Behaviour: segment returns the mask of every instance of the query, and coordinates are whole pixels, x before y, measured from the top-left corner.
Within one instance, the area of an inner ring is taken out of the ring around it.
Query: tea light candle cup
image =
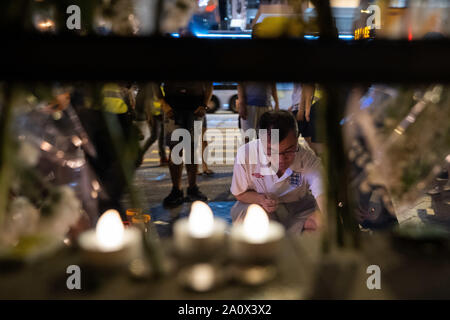
[[[225,238],[225,233],[227,226],[225,221],[218,218],[214,218],[213,214],[210,208],[206,203],[199,201],[195,201],[192,205],[189,217],[178,220],[174,225],[174,245],[177,255],[187,258],[195,259],[210,258],[216,254],[221,250],[224,250]]]
[[[247,263],[251,264],[264,263],[273,263],[281,249],[281,243],[285,235],[284,227],[278,222],[269,220],[267,214],[261,206],[252,203],[248,209],[245,217],[243,223],[234,225],[231,230],[230,237],[230,253],[233,260],[239,263]]]
[[[140,208],[131,208],[126,210],[126,216],[128,221],[131,222],[132,222],[132,218],[138,216],[142,215],[142,209]]]
[[[140,230],[132,227],[125,229],[119,214],[116,210],[107,210],[99,219],[95,230],[92,229],[84,232],[79,236],[78,241],[81,251],[82,262],[92,267],[109,268],[127,266],[133,260],[142,256],[142,234]]]
[[[144,231],[145,232],[147,232],[148,223],[151,221],[151,216],[146,214],[143,214],[138,216],[134,216],[131,218],[131,222],[133,226]]]

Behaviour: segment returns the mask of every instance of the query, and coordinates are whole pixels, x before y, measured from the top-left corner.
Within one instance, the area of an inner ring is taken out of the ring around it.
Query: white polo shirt
[[[258,138],[240,147],[237,152],[234,166],[232,182],[230,190],[232,194],[236,196],[246,191],[252,190],[259,193],[276,195],[281,203],[293,202],[302,199],[310,190],[315,199],[323,193],[322,186],[322,168],[320,159],[315,154],[305,143],[299,143],[300,147],[291,166],[285,172],[280,178],[275,174],[266,174],[270,172],[264,163],[269,163],[261,142]]]

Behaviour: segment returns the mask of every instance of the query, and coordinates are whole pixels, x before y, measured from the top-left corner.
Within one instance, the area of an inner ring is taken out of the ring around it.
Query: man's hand
[[[276,211],[278,206],[278,199],[272,199],[261,193],[258,193],[252,190],[250,190],[238,195],[236,195],[237,200],[243,203],[252,204],[257,204],[261,206],[268,214],[272,213]]]
[[[206,108],[204,106],[200,106],[194,111],[194,115],[198,117],[202,117],[205,116],[206,112]]]
[[[278,200],[276,199],[271,199],[267,197],[263,194],[260,194],[259,197],[259,202],[258,204],[263,207],[266,212],[270,214],[276,211],[278,206]]]

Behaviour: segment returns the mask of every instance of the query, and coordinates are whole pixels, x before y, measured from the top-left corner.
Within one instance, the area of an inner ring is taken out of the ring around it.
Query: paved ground
[[[202,192],[208,196],[210,205],[215,215],[225,219],[231,224],[231,219],[228,212],[235,201],[229,190],[231,182],[234,158],[237,147],[236,137],[240,136],[237,123],[237,114],[224,113],[218,114],[207,115],[207,122],[208,130],[206,134],[208,138],[213,135],[219,132],[223,134],[223,138],[226,143],[224,149],[218,149],[217,161],[221,162],[226,160],[229,164],[215,164],[210,166],[210,169],[214,171],[215,175],[209,176],[199,175],[197,180]],[[163,236],[170,235],[171,230],[170,226],[172,221],[179,216],[186,216],[189,212],[190,204],[186,203],[177,208],[169,210],[164,209],[161,204],[164,197],[168,195],[172,187],[168,167],[159,167],[159,158],[156,142],[146,153],[142,166],[137,170],[135,178],[135,183],[145,206],[144,211],[150,213],[157,226],[159,233]],[[185,169],[183,169],[182,183],[185,193],[187,186],[187,178]],[[140,125],[147,138],[148,136],[148,129],[144,122]],[[209,145],[213,146],[217,145],[222,142],[216,140]]]
[[[449,191],[433,196],[426,195],[422,197],[408,209],[398,214],[398,217],[400,224],[409,223],[420,225],[429,224],[438,225],[450,231],[450,192]]]

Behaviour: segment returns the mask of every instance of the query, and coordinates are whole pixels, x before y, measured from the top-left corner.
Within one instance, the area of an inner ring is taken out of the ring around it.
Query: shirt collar
[[[279,178],[278,178],[277,182],[280,182],[284,180],[290,176],[291,176],[293,172],[291,168],[289,168],[291,167],[287,168],[283,175]]]

